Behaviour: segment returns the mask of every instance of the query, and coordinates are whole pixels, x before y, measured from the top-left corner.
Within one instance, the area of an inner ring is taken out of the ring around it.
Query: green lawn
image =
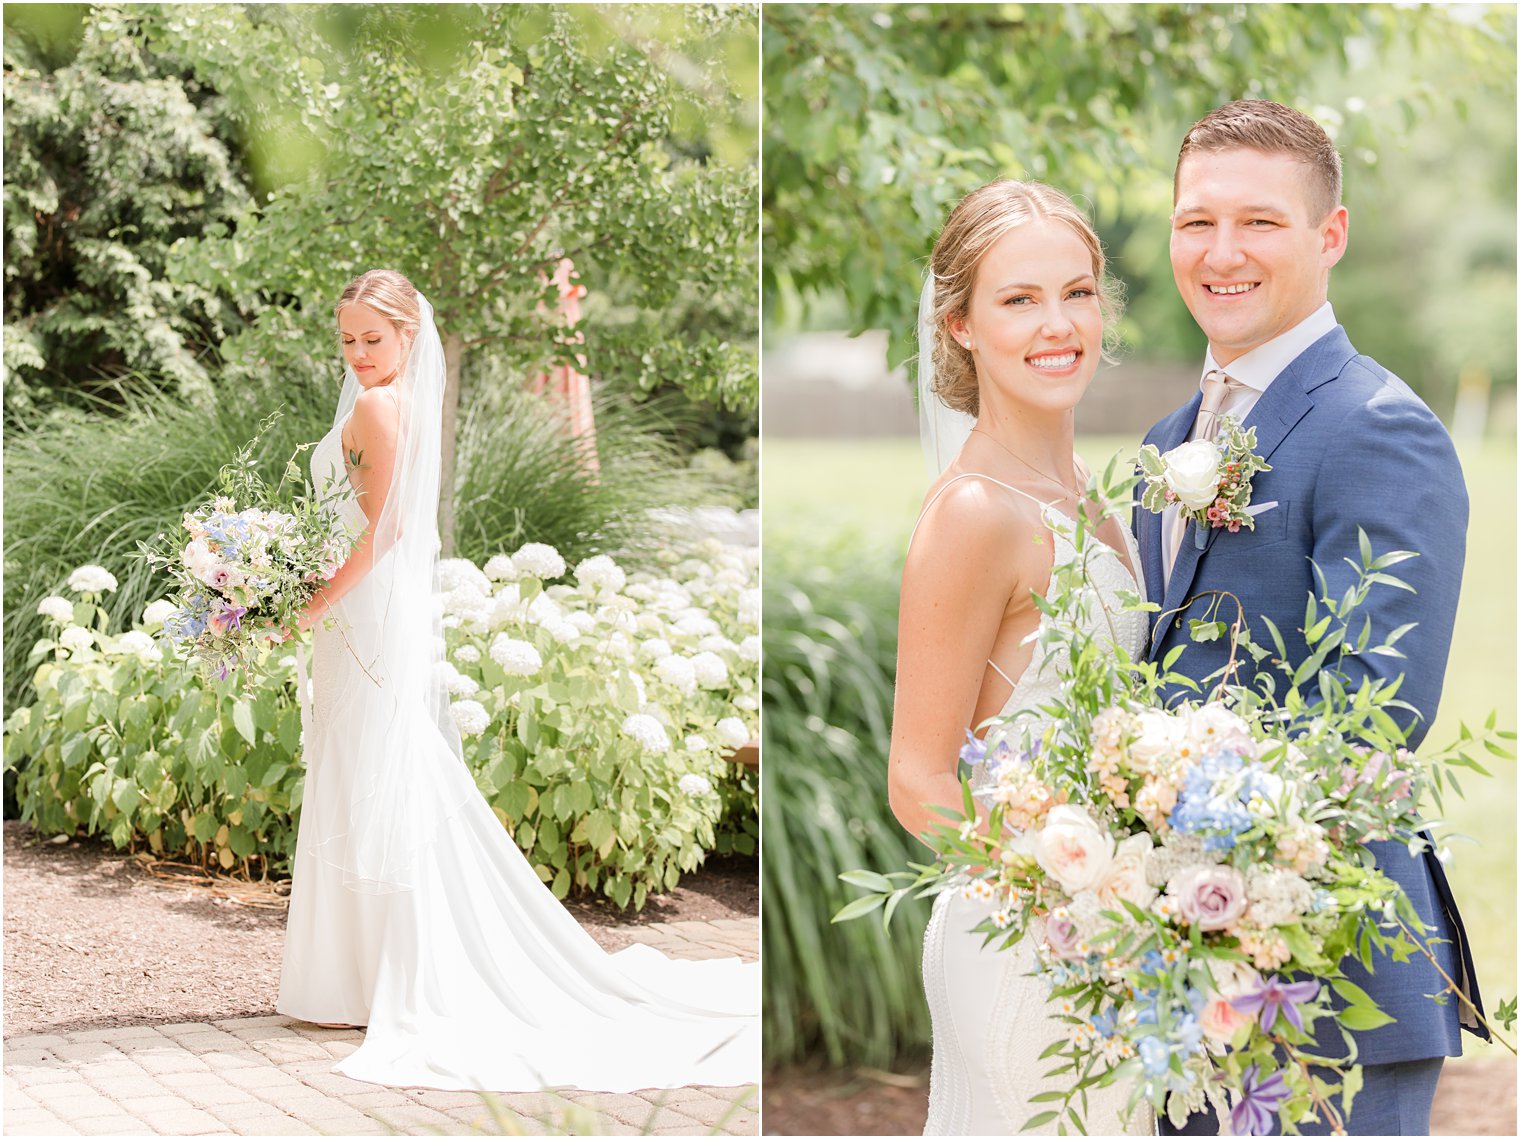
[[[904,548],[928,481],[916,440],[765,440],[761,476],[765,547],[774,549],[819,546],[853,532],[859,540],[849,545],[862,553],[896,557]],[[1513,729],[1516,723],[1516,592],[1513,488],[1516,484],[1516,451],[1511,443],[1491,443],[1462,454],[1472,505],[1466,572],[1441,711],[1429,737],[1440,743],[1456,737],[1458,721],[1480,723],[1490,709],[1498,709],[1500,725]],[[1516,784],[1514,763],[1495,760],[1491,781],[1472,777],[1463,782],[1469,798],[1447,802],[1452,830],[1476,839],[1479,844],[1455,843],[1448,869],[1472,940],[1488,1008],[1515,994]],[[1102,465],[1119,449],[1135,447],[1135,441],[1109,437],[1079,439],[1079,450],[1089,465]],[[1468,1054],[1498,1055],[1497,1048],[1478,1046]]]

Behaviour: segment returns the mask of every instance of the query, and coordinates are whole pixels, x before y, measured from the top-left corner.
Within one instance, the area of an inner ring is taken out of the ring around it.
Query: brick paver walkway
[[[4,1041],[6,1135],[98,1135],[655,1134],[758,1134],[758,1102],[754,1087],[728,1088],[696,1087],[625,1094],[576,1091],[491,1096],[424,1089],[390,1089],[332,1074],[332,1064],[359,1046],[358,1030],[323,1030],[281,1015],[208,1022],[98,1029],[58,1035],[17,1036]],[[626,931],[634,938],[679,958],[758,957],[757,919],[657,924]]]

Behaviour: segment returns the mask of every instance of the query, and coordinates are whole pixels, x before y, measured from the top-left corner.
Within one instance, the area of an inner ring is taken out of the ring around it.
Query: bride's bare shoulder
[[[976,471],[958,471],[952,466],[928,489],[908,554],[909,565],[950,561],[993,562],[1017,573],[1031,554],[1032,537],[1046,532],[1039,502],[1024,492]]]

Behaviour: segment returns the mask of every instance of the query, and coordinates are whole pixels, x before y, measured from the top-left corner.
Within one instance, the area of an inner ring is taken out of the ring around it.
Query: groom
[[[1179,293],[1209,341],[1198,390],[1189,402],[1156,425],[1145,439],[1164,452],[1189,439],[1208,437],[1224,414],[1256,428],[1257,452],[1272,468],[1253,479],[1254,530],[1209,530],[1200,539],[1193,523],[1178,524],[1175,505],[1159,516],[1137,509],[1135,526],[1150,596],[1162,609],[1152,620],[1151,659],[1187,643],[1179,668],[1197,681],[1226,665],[1227,643],[1189,643],[1188,627],[1222,591],[1240,598],[1255,642],[1270,645],[1263,616],[1277,625],[1292,662],[1308,657],[1302,629],[1308,594],[1341,598],[1355,578],[1345,558],[1359,564],[1358,527],[1367,533],[1374,555],[1405,549],[1420,555],[1393,569],[1415,592],[1375,585],[1362,611],[1372,618],[1374,644],[1408,622],[1418,623],[1398,644],[1404,658],[1367,654],[1346,659],[1350,680],[1404,677],[1398,696],[1419,711],[1409,747],[1417,745],[1436,714],[1458,600],[1468,511],[1462,472],[1443,425],[1403,381],[1354,349],[1327,302],[1329,272],[1347,250],[1348,212],[1341,202],[1341,164],[1333,144],[1315,120],[1276,103],[1245,99],[1217,109],[1198,122],[1181,143],[1175,178],[1170,258]],[[1427,997],[1447,987],[1422,954],[1401,965],[1379,956],[1371,976],[1351,957],[1341,966],[1396,1022],[1355,1036],[1366,1081],[1346,1126],[1350,1134],[1427,1134],[1430,1105],[1444,1056],[1461,1054],[1459,1023],[1486,1040],[1488,1032],[1451,996],[1441,1005]],[[1369,843],[1380,868],[1403,887],[1426,925],[1440,966],[1480,1004],[1464,930],[1440,863],[1431,851],[1412,858],[1402,843]],[[1213,1115],[1193,1115],[1180,1133],[1162,1119],[1162,1134],[1218,1134]],[[1324,1019],[1315,1053],[1345,1055],[1339,1031]],[[1218,617],[1233,620],[1233,602],[1225,599]],[[1327,590],[1318,589],[1311,562],[1323,571]]]

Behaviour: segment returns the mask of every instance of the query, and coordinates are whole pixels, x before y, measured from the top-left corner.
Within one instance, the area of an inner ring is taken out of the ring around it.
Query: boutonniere
[[[1255,522],[1249,509],[1254,474],[1272,469],[1255,452],[1256,428],[1244,429],[1234,417],[1223,417],[1216,439],[1185,442],[1162,455],[1154,444],[1141,447],[1137,463],[1147,482],[1141,501],[1143,508],[1159,514],[1171,503],[1179,503],[1182,516],[1195,522],[1196,545],[1202,550],[1208,529],[1224,528],[1233,533],[1243,527],[1254,530]]]

